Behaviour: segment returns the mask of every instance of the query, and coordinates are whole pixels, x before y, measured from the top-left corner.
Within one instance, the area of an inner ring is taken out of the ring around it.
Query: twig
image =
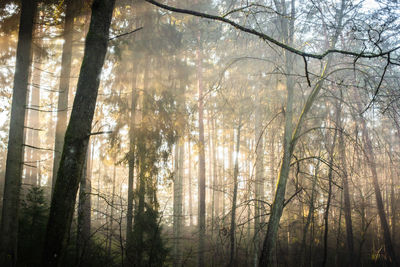
[[[309,76],[308,68],[308,64],[307,60],[305,56],[303,56],[303,58],[305,66],[305,73],[307,81],[309,87],[311,87],[311,84]]]
[[[136,32],[144,28],[142,27],[140,27],[136,29],[129,32],[114,36],[114,37],[109,38],[109,41],[116,39],[120,37],[128,35]]]
[[[270,42],[288,51],[300,56],[313,58],[317,59],[321,59],[325,58],[328,54],[337,53],[345,55],[363,58],[376,58],[388,55],[390,53],[400,49],[400,46],[397,46],[387,51],[379,53],[375,53],[369,52],[370,53],[357,52],[335,49],[329,49],[324,52],[320,54],[309,53],[297,49],[287,45],[275,39],[268,35],[251,28],[248,28],[237,23],[229,19],[220,16],[214,15],[209,14],[196,11],[178,8],[169,6],[158,2],[153,0],[144,0],[147,2],[154,5],[167,10],[174,12],[191,15],[208,19],[223,22],[229,24],[235,28],[244,32],[257,36],[262,39],[266,41]]]
[[[390,59],[390,54],[388,54],[387,61],[387,62],[385,66],[382,74],[380,78],[380,80],[376,89],[373,97],[367,106],[360,114],[362,116],[371,106],[376,100],[377,96],[385,76],[387,69],[391,62]]]

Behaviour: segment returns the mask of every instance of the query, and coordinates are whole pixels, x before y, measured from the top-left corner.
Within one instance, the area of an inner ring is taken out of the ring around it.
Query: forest
[[[233,267],[328,266],[400,266],[400,109],[400,3],[395,0],[49,0],[0,0],[0,267],[106,266],[158,267],[163,266]]]

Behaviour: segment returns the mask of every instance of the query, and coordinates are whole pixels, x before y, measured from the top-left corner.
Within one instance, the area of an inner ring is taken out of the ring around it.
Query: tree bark
[[[332,191],[333,168],[334,157],[334,153],[336,145],[337,133],[337,128],[335,128],[331,147],[329,152],[330,156],[329,162],[328,181],[328,191],[327,202],[325,211],[324,216],[324,250],[322,266],[326,266],[327,261],[328,257],[328,243],[329,221],[329,212],[331,203]],[[336,109],[336,121],[339,121],[340,115],[340,111]]]
[[[306,266],[305,259],[306,244],[307,234],[314,212],[315,192],[316,192],[315,188],[316,186],[319,173],[319,168],[320,164],[319,160],[316,166],[315,165],[314,174],[312,180],[312,185],[310,201],[308,214],[307,217],[303,230],[302,244],[300,248],[300,261],[301,266]]]
[[[51,203],[50,214],[47,226],[42,262],[42,266],[58,266],[60,262],[60,258],[65,248],[66,237],[72,221],[76,196],[81,176],[93,119],[101,72],[107,50],[107,45],[109,37],[109,31],[115,0],[94,0],[92,7],[92,15],[88,33],[86,38],[84,56],[79,76],[76,94],[70,119],[65,136],[64,146]]]
[[[235,222],[236,218],[236,204],[237,200],[238,182],[238,178],[239,166],[238,168],[239,160],[240,142],[241,120],[239,119],[237,130],[236,143],[235,161],[233,177],[233,195],[231,213],[230,234],[230,258],[229,265],[227,266],[233,267],[235,264],[235,230],[236,226]]]
[[[110,212],[108,232],[107,249],[108,258],[111,258],[112,246],[113,231],[114,213],[114,206],[115,192],[116,172],[116,159],[114,158],[113,174],[112,183],[112,190],[111,199]]]
[[[10,124],[5,176],[1,224],[0,231],[1,242],[0,247],[0,266],[15,266],[17,259],[18,214],[19,207],[22,173],[24,150],[24,132],[27,97],[29,70],[31,63],[31,56],[32,38],[34,26],[34,20],[37,8],[37,1],[27,0],[22,0],[18,40],[16,55],[16,65],[15,69],[13,93],[11,108]]]
[[[126,240],[126,249],[127,263],[131,266],[134,262],[132,258],[133,254],[131,250],[132,250],[133,246],[133,238],[132,234],[133,228],[132,229],[133,217],[133,205],[134,195],[133,188],[134,180],[135,158],[135,127],[136,119],[135,121],[136,112],[135,114],[137,99],[136,87],[137,79],[137,62],[134,62],[132,70],[132,81],[131,104],[130,114],[129,131],[129,145],[128,168],[128,192],[127,215]]]
[[[185,155],[184,142],[185,124],[183,120],[180,121],[183,123],[179,123],[178,136],[177,141],[175,147],[175,177],[173,187],[174,192],[173,207],[173,221],[174,243],[174,248],[173,266],[178,267],[182,265],[182,244],[181,240],[182,238],[183,214],[184,184],[184,153]],[[180,112],[184,113],[185,107],[185,88],[182,79],[179,84],[179,94],[177,102],[177,106]]]
[[[84,258],[85,252],[89,245],[91,224],[91,152],[91,148],[89,144],[85,163],[85,167],[84,165],[81,181],[80,181],[78,209],[77,240],[76,246],[77,248],[77,266],[82,266],[84,263]]]
[[[212,199],[214,224],[218,225],[218,222],[220,210],[220,187],[218,174],[217,157],[217,151],[218,141],[216,125],[216,118],[214,117],[212,121],[212,151],[213,173],[213,199]],[[215,232],[215,228],[213,224],[213,228]]]
[[[344,130],[340,118],[336,123],[340,127],[339,138],[339,144],[340,161],[342,168],[342,182],[343,186],[344,208],[344,213],[346,228],[346,239],[348,255],[348,261],[350,266],[354,266],[355,255],[354,254],[354,242],[352,225],[351,208],[350,196],[348,178],[346,157],[344,136],[343,132]],[[342,107],[338,106],[338,113],[341,108]]]
[[[74,22],[74,11],[72,2],[73,0],[66,0],[66,10],[63,35],[64,40],[61,63],[61,68],[59,88],[58,96],[57,113],[57,119],[55,135],[54,155],[53,166],[52,179],[51,184],[53,193],[58,170],[60,163],[61,158],[61,154],[63,147],[66,128],[67,123],[68,103],[69,90],[71,69],[72,49],[73,28]]]
[[[203,82],[202,55],[201,46],[196,50],[197,58],[197,72],[198,94],[198,111],[199,115],[198,119],[199,123],[199,140],[198,144],[199,154],[199,164],[198,187],[198,195],[199,199],[198,206],[198,229],[199,227],[198,238],[199,241],[198,246],[198,267],[204,267],[205,238],[206,226],[206,205],[205,201],[206,197],[205,168],[205,152],[204,129],[204,113],[203,90]],[[200,33],[198,33],[198,38],[199,46],[201,41]]]
[[[261,220],[262,208],[262,204],[264,188],[264,167],[263,163],[264,159],[264,135],[262,127],[262,106],[261,99],[260,97],[256,104],[255,115],[255,137],[254,142],[256,147],[255,150],[256,154],[255,167],[256,169],[254,189],[255,193],[254,233],[254,255],[255,259],[254,266],[256,267],[258,266],[258,262],[260,247],[260,236],[262,228]],[[257,92],[258,96],[260,93],[260,89]],[[273,166],[270,167],[273,168]]]
[[[193,226],[193,204],[192,185],[192,176],[191,169],[192,165],[191,158],[191,139],[189,135],[188,146],[188,188],[189,204],[189,208],[188,206],[189,212],[189,225],[192,226]]]

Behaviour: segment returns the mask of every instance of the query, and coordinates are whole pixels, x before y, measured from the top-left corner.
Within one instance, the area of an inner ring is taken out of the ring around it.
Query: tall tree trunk
[[[107,45],[109,37],[109,31],[115,0],[94,0],[92,7],[92,15],[89,30],[86,38],[84,55],[78,81],[77,89],[70,120],[67,128],[62,155],[52,198],[50,212],[45,239],[42,262],[43,266],[58,266],[60,259],[64,250],[66,237],[71,225],[77,192],[81,176],[88,144],[98,91],[101,71],[107,50]]]
[[[300,249],[300,259],[299,264],[300,262],[301,266],[306,266],[305,260],[306,244],[307,234],[314,212],[314,208],[315,194],[316,190],[315,189],[317,182],[319,171],[320,162],[318,161],[317,165],[315,166],[314,173],[312,180],[312,185],[309,209],[305,225],[304,224],[303,232],[302,241]]]
[[[34,20],[37,8],[37,1],[27,0],[22,0],[16,59],[13,93],[11,108],[10,124],[5,176],[0,236],[1,240],[0,249],[0,266],[16,266],[17,257],[18,214],[22,174],[24,150],[24,132],[27,97],[27,93],[29,70],[31,63],[31,54],[32,38],[34,26]]]
[[[339,137],[339,147],[340,161],[342,168],[342,181],[343,187],[344,209],[344,213],[346,228],[346,238],[348,257],[348,261],[350,266],[354,266],[354,262],[355,258],[354,251],[353,232],[351,212],[351,207],[349,187],[346,157],[344,136],[343,129],[340,117],[339,116],[339,120],[335,123],[340,126]],[[338,103],[337,112],[340,112],[341,108]]]
[[[184,195],[183,197],[184,187],[184,144],[185,122],[181,119],[179,125],[177,142],[175,146],[175,178],[173,188],[174,192],[173,207],[173,221],[174,243],[174,247],[173,266],[178,267],[182,265],[182,243],[181,241],[182,237],[183,213],[183,203]],[[177,102],[178,109],[183,113],[185,109],[185,87],[182,79],[179,83],[179,94]]]
[[[396,214],[397,210],[396,199],[395,189],[394,176],[392,166],[390,166],[391,185],[390,183],[391,191],[390,193],[391,197],[391,220],[392,236],[393,246],[395,250],[397,245],[396,240],[396,230],[397,218]]]
[[[134,180],[135,158],[135,121],[136,112],[135,114],[137,99],[136,87],[137,79],[137,69],[138,63],[133,61],[132,74],[132,81],[131,104],[130,112],[129,133],[129,145],[128,168],[128,192],[127,215],[126,238],[126,249],[127,263],[131,266],[134,262],[132,258],[133,238],[132,234],[133,212],[133,203],[134,195],[133,188]]]
[[[324,216],[324,251],[322,265],[323,267],[326,265],[328,257],[328,242],[329,220],[329,212],[331,203],[332,191],[333,168],[334,157],[334,153],[336,144],[337,134],[337,126],[334,131],[334,134],[331,147],[329,152],[330,156],[329,162],[328,181],[328,191],[327,202],[325,211]],[[340,110],[336,110],[336,121],[339,121],[340,117]]]
[[[138,163],[137,196],[137,205],[135,211],[134,234],[135,232],[135,243],[134,266],[142,266],[144,263],[143,255],[144,249],[143,244],[144,230],[146,226],[145,214],[146,176],[146,148],[145,138],[142,131],[138,131],[137,143],[136,144]],[[150,92],[149,83],[149,72],[151,59],[149,55],[146,55],[145,58],[143,70],[143,89],[138,94],[138,118],[140,121],[140,129],[144,129],[144,122],[146,114],[147,104],[146,98],[149,97]],[[148,21],[144,24],[147,25]]]
[[[188,146],[188,188],[189,206],[189,225],[192,226],[193,226],[193,204],[192,185],[192,176],[191,169],[192,165],[191,158],[191,139],[189,135]]]
[[[372,179],[378,212],[379,217],[383,234],[385,246],[385,250],[387,254],[388,259],[388,263],[392,266],[398,266],[398,264],[392,242],[389,227],[386,216],[382,197],[380,188],[376,166],[376,160],[374,155],[372,142],[367,129],[366,122],[363,117],[361,121],[363,129],[362,128],[365,145],[365,154],[370,170],[372,174]]]
[[[108,242],[107,246],[108,252],[107,250],[108,258],[111,259],[112,245],[113,232],[114,212],[114,206],[115,192],[116,172],[116,159],[114,158],[113,174],[112,183],[112,193],[111,197],[110,214],[110,219],[108,233]]]
[[[220,210],[220,186],[218,178],[217,154],[218,139],[217,135],[216,122],[216,118],[214,117],[212,121],[212,151],[213,173],[213,199],[212,199],[214,223],[218,226],[218,221]],[[215,228],[214,225],[213,228]]]
[[[260,247],[260,238],[262,227],[261,220],[262,208],[262,204],[264,188],[264,168],[263,164],[264,158],[264,135],[262,127],[262,110],[261,97],[256,104],[255,117],[255,144],[256,148],[255,150],[256,154],[255,169],[256,167],[255,182],[255,204],[254,227],[254,258],[255,256],[254,266],[257,267],[258,266],[258,262]],[[258,90],[258,96],[260,93]],[[273,166],[270,167],[273,168]]]
[[[81,266],[85,264],[84,259],[85,252],[89,245],[90,236],[91,218],[91,162],[92,154],[91,147],[89,144],[85,162],[85,166],[83,169],[82,177],[80,182],[79,195],[78,209],[77,240],[77,262],[77,266]]]
[[[197,57],[197,72],[198,94],[198,108],[199,140],[198,144],[199,154],[199,164],[198,187],[198,229],[199,227],[198,236],[198,266],[203,267],[204,265],[205,242],[206,224],[206,202],[205,204],[206,197],[205,164],[205,152],[204,129],[204,116],[203,83],[202,55],[201,46],[201,40],[200,33],[198,33],[198,38],[199,46],[196,51]]]
[[[37,49],[34,53],[33,59],[33,66],[31,74],[31,80],[30,101],[28,113],[28,122],[25,124],[28,126],[28,130],[26,133],[27,137],[25,141],[28,144],[36,147],[40,147],[40,140],[38,134],[40,130],[39,118],[40,114],[39,110],[40,108],[41,73],[42,69],[43,51],[41,40],[42,36],[40,36],[43,27],[41,24],[36,30],[36,34],[37,43],[36,45]],[[39,166],[39,150],[31,147],[28,151],[26,158],[28,159],[28,165],[30,166],[26,171],[26,180],[29,185],[35,186],[40,183],[38,182]],[[38,18],[35,20],[40,21],[42,17],[37,14]]]
[[[66,10],[63,35],[64,40],[61,63],[61,68],[59,88],[58,96],[57,113],[57,119],[55,137],[54,154],[52,178],[52,193],[53,193],[58,170],[60,163],[61,158],[61,154],[63,147],[66,128],[67,123],[68,103],[69,90],[71,67],[73,34],[74,16],[73,0],[66,0]]]
[[[238,178],[239,166],[238,168],[239,160],[240,142],[241,120],[239,119],[237,130],[236,142],[235,163],[233,177],[233,195],[231,213],[230,234],[230,258],[229,265],[227,266],[233,267],[235,264],[235,244],[236,214],[236,204],[237,200],[238,182]]]
[[[212,200],[214,195],[214,191],[215,189],[211,186],[213,185],[212,180],[212,159],[211,128],[211,113],[209,109],[206,110],[207,116],[207,130],[208,162],[208,170],[206,167],[208,174],[209,175],[206,175],[206,188],[207,192],[206,193],[206,214],[208,218],[206,216],[206,222],[209,221],[210,227],[210,233],[212,236],[213,228],[214,217],[213,210],[213,204]]]
[[[173,266],[177,267],[181,265],[181,235],[182,213],[182,193],[183,189],[181,172],[182,165],[183,153],[182,144],[179,142],[182,140],[178,140],[178,144],[176,144],[175,149],[175,174],[173,188],[174,193],[173,206]]]

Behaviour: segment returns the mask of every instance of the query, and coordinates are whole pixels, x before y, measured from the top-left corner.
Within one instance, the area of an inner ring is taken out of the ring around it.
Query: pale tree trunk
[[[145,138],[142,133],[139,132],[136,145],[138,161],[138,165],[137,194],[137,203],[135,211],[135,218],[134,227],[136,230],[136,242],[135,247],[137,248],[134,252],[134,262],[133,266],[142,266],[144,261],[143,256],[144,249],[143,244],[144,231],[145,223],[144,219],[145,207],[146,181],[145,146]],[[149,55],[146,55],[144,65],[143,72],[143,90],[139,91],[138,102],[138,119],[140,122],[140,128],[144,128],[144,118],[146,114],[146,110],[148,107],[146,105],[146,97],[149,97],[149,95],[143,92],[148,92],[149,88],[149,75],[150,63],[151,59]]]
[[[390,170],[391,182],[390,186],[391,192],[390,191],[391,199],[391,220],[392,236],[393,246],[396,250],[396,244],[397,246],[396,239],[396,230],[397,218],[396,214],[397,210],[396,199],[395,189],[394,176],[392,168],[392,166],[390,166]]]
[[[220,187],[218,174],[217,157],[217,151],[218,141],[216,125],[216,118],[213,118],[212,123],[212,150],[213,172],[213,189],[214,187],[212,203],[213,207],[213,214],[216,225],[218,225],[218,222],[220,210]]]
[[[324,216],[324,250],[322,266],[324,267],[326,265],[328,257],[328,243],[329,221],[329,212],[331,203],[332,191],[333,169],[334,157],[334,153],[336,145],[337,133],[337,127],[335,127],[334,134],[331,147],[329,152],[330,156],[329,162],[328,181],[328,191],[327,202],[325,211]],[[340,110],[336,110],[336,121],[340,121]]]
[[[216,195],[218,194],[217,187],[216,173],[216,169],[215,144],[216,146],[215,137],[215,124],[214,126],[215,117],[214,119],[215,113],[212,116],[210,110],[208,113],[209,141],[209,152],[210,150],[209,156],[210,168],[209,166],[210,174],[210,183],[208,184],[212,185],[211,198],[210,203],[211,201],[211,237],[213,237],[215,229],[216,219],[216,214],[215,210],[216,204]],[[211,175],[211,171],[212,169],[212,173]]]
[[[233,158],[234,150],[235,137],[234,134],[234,129],[230,129],[229,131],[228,150],[228,160],[229,166],[227,171],[226,184],[225,189],[227,193],[227,194],[224,206],[228,206],[233,204],[229,201],[230,196],[229,192],[233,192],[234,188],[233,182],[231,182],[232,180],[234,169],[234,156]],[[228,214],[229,212],[229,207],[227,210]],[[225,225],[224,223],[224,227],[228,227]]]
[[[70,79],[71,68],[73,33],[74,16],[73,1],[75,0],[66,0],[66,10],[63,35],[64,40],[61,63],[61,68],[59,88],[58,96],[57,113],[57,119],[55,137],[54,154],[52,178],[52,193],[54,190],[55,182],[61,158],[61,153],[63,148],[65,132],[66,131],[68,107],[68,102]]]
[[[50,212],[45,239],[43,251],[42,266],[58,266],[63,252],[65,249],[65,241],[70,228],[73,216],[76,196],[84,164],[96,103],[101,71],[107,50],[107,45],[109,37],[109,31],[115,0],[94,0],[92,7],[92,15],[88,33],[86,38],[84,55],[78,81],[77,89],[69,123],[66,131],[63,151],[52,198]]]
[[[135,158],[135,121],[136,112],[135,114],[137,99],[136,87],[137,79],[137,69],[138,63],[133,61],[132,74],[132,81],[131,104],[130,112],[129,131],[129,145],[128,168],[128,196],[127,211],[126,242],[126,249],[127,263],[131,266],[134,262],[132,256],[133,238],[132,234],[133,228],[132,229],[133,217],[133,205],[134,195],[133,188],[134,180]]]
[[[341,239],[342,227],[341,229],[342,223],[342,216],[344,208],[343,205],[343,190],[341,190],[340,193],[339,212],[339,214],[337,222],[337,232],[336,237],[335,256],[334,263],[337,267],[338,263],[339,251]],[[343,188],[343,184],[342,182],[342,186]],[[351,267],[350,263],[349,266]]]
[[[85,162],[85,166],[83,169],[82,177],[80,182],[79,195],[78,209],[77,240],[77,266],[81,266],[86,263],[84,263],[84,257],[86,249],[89,247],[90,236],[91,220],[91,164],[92,154],[91,147],[89,144]]]
[[[258,262],[260,247],[260,238],[262,227],[261,221],[262,211],[262,204],[264,189],[264,167],[263,163],[264,159],[264,135],[262,127],[262,108],[261,97],[256,104],[255,117],[255,149],[256,155],[255,167],[256,169],[254,189],[255,193],[254,233],[254,259],[254,266],[257,267],[258,266]],[[260,91],[257,91],[258,96],[259,95]],[[273,166],[270,167],[273,168]]]
[[[36,30],[36,36],[37,42],[36,47],[36,52],[34,52],[33,61],[33,66],[31,74],[30,98],[30,102],[28,110],[28,123],[25,124],[28,126],[28,130],[26,133],[26,143],[36,148],[27,149],[26,159],[28,159],[28,168],[26,168],[26,180],[28,185],[35,186],[39,184],[38,178],[39,170],[38,172],[39,164],[39,152],[37,148],[39,148],[41,143],[38,134],[40,130],[39,118],[41,81],[41,77],[43,54],[41,40],[42,36],[40,36],[43,26],[39,26]],[[41,20],[39,14],[37,20]]]
[[[275,191],[276,182],[275,181],[276,174],[275,163],[275,148],[276,150],[275,143],[275,139],[276,133],[271,133],[270,144],[271,153],[270,154],[270,170],[271,178],[270,176],[271,182],[270,180],[271,190],[271,197]]]
[[[108,249],[107,254],[108,252],[108,258],[111,258],[112,246],[113,231],[114,213],[114,205],[115,193],[116,173],[116,159],[114,159],[113,173],[112,184],[112,193],[111,197],[110,214],[109,220],[110,220],[109,224],[108,235],[108,243],[107,247]]]
[[[192,226],[193,226],[193,204],[192,185],[192,176],[191,169],[192,165],[191,158],[191,139],[189,135],[188,146],[188,191],[189,201],[189,205],[188,210],[189,208],[189,225]]]
[[[314,212],[314,206],[316,190],[315,190],[319,173],[319,171],[320,161],[319,160],[316,166],[315,165],[314,174],[312,180],[312,185],[310,201],[309,205],[309,209],[305,225],[304,224],[303,232],[302,241],[300,249],[300,259],[299,264],[300,262],[301,266],[306,266],[305,260],[306,244],[307,235],[309,227],[311,223]]]
[[[31,55],[32,37],[34,26],[34,20],[37,8],[37,1],[26,0],[22,0],[16,59],[13,93],[11,107],[10,123],[4,187],[1,226],[0,231],[1,242],[0,247],[0,266],[15,266],[17,259],[18,212],[19,207],[22,173],[24,150],[24,132],[29,70],[31,63]]]
[[[223,178],[221,179],[222,181],[223,194],[222,201],[222,222],[224,227],[225,227],[225,223],[226,203],[227,179],[227,172],[225,164],[225,156],[226,158],[225,151],[225,146],[227,139],[226,141],[226,136],[224,133],[222,143],[224,144],[223,163]],[[228,149],[228,156],[230,160],[229,153],[231,153],[233,152]],[[231,167],[231,165],[228,166]],[[224,131],[225,133],[225,128]]]
[[[255,241],[251,239],[251,232],[252,226],[251,222],[252,210],[252,205],[248,202],[246,206],[247,212],[247,237],[246,241],[247,245],[246,254],[246,263],[245,261],[246,266],[252,265],[251,264],[251,258],[252,260],[251,254],[253,251],[252,243]],[[252,189],[253,180],[252,182],[251,168],[253,159],[253,155],[248,155],[246,158],[246,164],[247,168],[245,172],[247,175],[247,179],[246,184],[247,192],[245,196],[246,198],[244,199],[254,199],[255,197],[255,193],[254,195]],[[249,139],[248,138],[248,143],[249,151],[253,151],[253,147],[254,145],[253,140]]]
[[[207,135],[208,157],[208,167],[207,171],[208,173],[206,176],[206,184],[208,188],[206,188],[207,192],[206,193],[206,223],[209,222],[210,226],[210,233],[212,237],[213,227],[214,218],[213,209],[213,204],[212,200],[214,195],[214,191],[215,189],[211,186],[213,185],[212,178],[212,160],[211,131],[211,113],[209,109],[206,110],[207,116]]]
[[[346,228],[346,239],[348,255],[348,262],[350,266],[354,266],[355,255],[354,254],[354,242],[352,225],[351,208],[350,196],[349,187],[346,156],[345,148],[344,133],[344,129],[342,125],[341,118],[339,117],[336,123],[340,127],[339,136],[339,144],[340,163],[342,167],[342,181],[343,187],[344,209],[344,213]],[[337,112],[341,112],[341,107],[339,103],[337,106]]]
[[[182,119],[179,129],[179,134],[175,148],[175,178],[173,188],[174,192],[173,209],[173,216],[174,250],[174,257],[173,266],[178,267],[182,265],[182,244],[181,240],[182,238],[183,214],[184,184],[184,139],[185,127]],[[183,112],[185,108],[185,87],[182,81],[180,81],[178,103],[177,103],[179,110]]]
[[[173,219],[173,266],[177,267],[182,265],[182,250],[181,243],[182,221],[183,217],[182,210],[182,204],[183,196],[182,198],[183,188],[183,160],[184,152],[183,145],[183,141],[180,137],[177,145],[176,143],[175,150],[175,176],[173,188],[174,192]]]
[[[240,140],[241,122],[240,118],[239,120],[237,130],[236,142],[235,161],[233,177],[233,195],[231,212],[230,235],[230,258],[229,265],[227,266],[233,267],[235,264],[235,244],[236,216],[236,212],[238,184],[239,162]]]
[[[204,265],[205,242],[206,224],[206,205],[205,201],[206,197],[205,164],[205,152],[204,129],[204,116],[203,83],[203,77],[202,60],[203,58],[201,48],[201,40],[200,33],[198,33],[198,38],[199,46],[196,51],[197,57],[197,72],[198,94],[198,106],[199,138],[198,144],[199,154],[199,164],[198,187],[198,229],[198,266],[203,267]]]

